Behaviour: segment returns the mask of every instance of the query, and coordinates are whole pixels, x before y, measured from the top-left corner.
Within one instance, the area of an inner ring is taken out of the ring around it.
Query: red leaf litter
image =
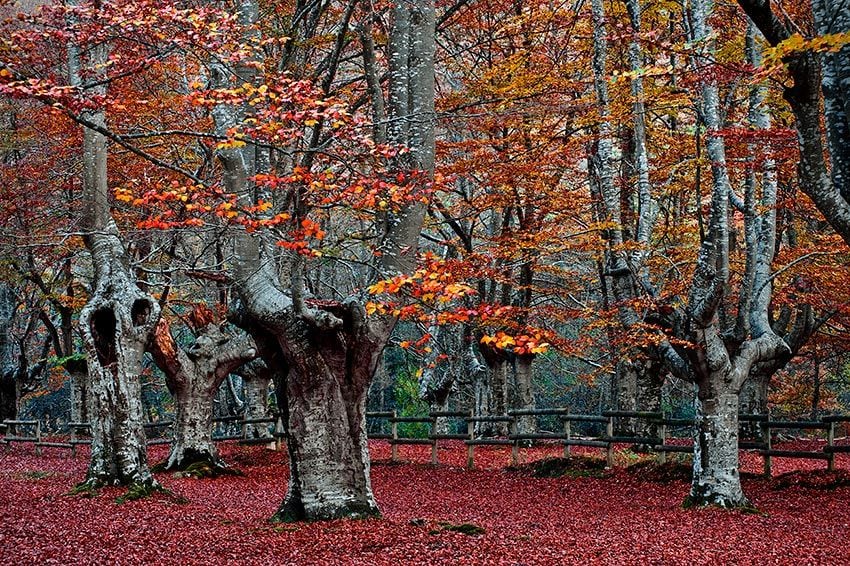
[[[165,487],[190,500],[182,505],[164,496],[116,505],[121,489],[106,489],[90,499],[63,495],[83,478],[88,458],[83,450],[75,459],[60,449],[46,449],[40,458],[27,444],[0,451],[0,564],[361,564],[365,565],[502,564],[511,565],[588,564],[850,564],[850,486],[824,487],[823,461],[775,459],[773,480],[750,476],[761,471],[761,457],[743,454],[744,488],[759,513],[727,512],[715,509],[685,510],[680,506],[689,488],[685,480],[658,484],[619,467],[601,477],[537,478],[508,469],[509,449],[484,447],[476,450],[476,471],[464,470],[466,450],[460,442],[440,449],[440,467],[429,466],[429,447],[401,447],[402,464],[389,465],[389,446],[383,442],[371,443],[373,488],[384,516],[378,519],[337,521],[307,524],[272,524],[267,521],[284,495],[287,471],[284,452],[222,444],[223,457],[246,475],[207,479],[176,478],[168,473],[157,476]],[[524,462],[560,454],[556,446],[522,450]],[[467,523],[483,528],[483,534],[469,534],[449,528]],[[840,454],[835,464],[848,477],[850,457]],[[165,458],[167,447],[151,448],[151,462]],[[819,481],[797,481],[809,473]],[[617,459],[629,463],[625,451]]]

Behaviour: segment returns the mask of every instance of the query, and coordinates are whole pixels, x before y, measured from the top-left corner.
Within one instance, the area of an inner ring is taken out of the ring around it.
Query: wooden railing
[[[569,457],[572,445],[604,449],[607,466],[614,466],[615,444],[629,444],[645,446],[656,453],[658,461],[663,463],[670,452],[693,453],[693,446],[671,443],[671,429],[694,427],[694,419],[669,419],[656,412],[632,411],[606,411],[599,415],[572,414],[565,408],[537,409],[511,410],[504,415],[475,416],[467,412],[433,412],[426,416],[399,416],[394,412],[368,412],[366,418],[375,421],[383,420],[389,423],[391,433],[371,433],[368,438],[389,440],[392,448],[391,455],[392,461],[398,461],[398,446],[416,444],[431,445],[431,464],[438,464],[438,440],[463,440],[467,446],[467,468],[474,468],[475,446],[511,446],[511,460],[514,465],[519,462],[519,450],[529,441],[551,440],[562,444],[564,457]],[[801,421],[771,420],[769,415],[739,415],[739,423],[759,422],[763,438],[757,441],[739,439],[739,450],[756,450],[763,457],[765,474],[770,475],[773,457],[820,459],[826,461],[828,470],[834,470],[836,453],[850,453],[850,444],[835,444],[835,424],[850,422],[850,415],[827,416],[817,421]],[[772,447],[773,431],[786,429],[809,430],[824,430],[827,443],[819,450],[777,450]],[[520,433],[517,428],[519,417],[535,417],[540,416],[556,417],[563,423],[560,431],[528,433]],[[657,436],[615,435],[617,420],[623,418],[642,420],[657,426]],[[475,423],[507,423],[509,432],[506,436],[480,438],[475,436]],[[430,432],[426,438],[410,438],[399,436],[399,423],[430,423]],[[437,433],[437,418],[454,418],[466,422],[466,434]],[[604,426],[604,433],[596,436],[576,436],[573,432],[573,423],[597,423]]]
[[[70,449],[72,455],[76,457],[76,450],[79,445],[91,445],[91,424],[86,422],[70,422],[66,424],[70,436],[64,441],[48,441],[44,439],[39,420],[4,420],[0,426],[0,430],[4,435],[0,441],[8,446],[16,442],[34,444],[37,454],[41,454],[41,448],[48,447]],[[241,416],[218,417],[213,419],[214,424],[231,422],[239,425],[240,433],[236,435],[212,435],[215,442],[235,440],[243,444],[274,444],[275,450],[280,450],[285,436],[281,415],[276,414],[265,418],[245,418]],[[168,444],[172,442],[174,421],[155,421],[143,424],[146,434],[146,442],[148,446],[155,445]],[[268,437],[248,437],[248,426],[252,424],[265,424],[273,426]]]
[[[636,411],[606,411],[599,415],[573,414],[563,407],[538,409],[510,410],[504,415],[475,416],[468,412],[432,412],[425,416],[398,416],[396,412],[368,412],[365,417],[372,421],[387,421],[391,433],[369,433],[369,440],[389,440],[392,461],[399,461],[398,447],[404,445],[427,445],[431,447],[431,464],[439,464],[438,441],[463,440],[467,448],[467,468],[474,468],[475,449],[479,446],[511,446],[511,463],[518,463],[520,449],[530,441],[552,441],[562,444],[564,457],[569,457],[572,446],[580,446],[604,449],[607,466],[614,466],[615,444],[642,445],[652,450],[660,462],[665,462],[667,452],[693,453],[693,445],[672,443],[671,429],[693,428],[693,419],[666,419],[661,413]],[[850,443],[836,444],[835,432],[837,424],[850,422],[850,415],[834,415],[807,421],[771,420],[769,415],[742,415],[738,416],[741,423],[759,423],[762,435],[760,440],[739,439],[739,450],[755,450],[763,457],[765,474],[771,474],[772,458],[798,458],[824,460],[829,470],[835,469],[835,453],[850,453]],[[44,440],[40,420],[7,420],[0,423],[1,443],[32,443],[39,455],[43,447],[68,448],[74,456],[78,445],[91,444],[90,423],[67,422],[70,436],[67,441]],[[285,433],[280,413],[268,417],[247,419],[241,416],[220,417],[213,419],[214,424],[236,423],[240,429],[238,434],[213,434],[213,441],[238,441],[243,444],[274,444],[277,450],[281,449]],[[791,450],[775,449],[772,444],[773,431],[790,429],[808,431],[815,430],[824,431],[826,442],[819,450]],[[517,430],[519,417],[553,416],[563,423],[559,431],[527,433]],[[615,435],[617,420],[623,418],[642,420],[657,426],[657,436]],[[150,445],[171,443],[173,421],[158,421],[144,424]],[[475,423],[507,423],[508,435],[483,438],[475,435]],[[399,423],[420,423],[429,425],[429,433],[423,438],[402,437],[399,433]],[[466,424],[466,433],[438,433],[438,419],[456,419]],[[594,436],[577,436],[574,432],[574,423],[594,423],[604,426],[604,433]],[[254,424],[274,425],[269,437],[248,438],[248,426]]]

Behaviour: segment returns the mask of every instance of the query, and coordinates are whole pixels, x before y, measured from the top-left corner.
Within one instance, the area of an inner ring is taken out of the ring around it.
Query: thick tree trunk
[[[228,336],[215,324],[213,312],[205,306],[199,305],[188,315],[193,329],[198,334],[193,344],[186,350],[179,349],[171,334],[169,325],[165,319],[160,321],[149,349],[155,361],[166,376],[166,383],[176,403],[174,434],[170,455],[163,469],[170,470],[185,470],[191,466],[201,463],[205,464],[214,472],[224,467],[212,438],[214,398],[222,383],[230,372],[256,356],[256,348],[248,337]]]
[[[176,405],[174,436],[169,456],[165,466],[165,470],[184,470],[193,464],[205,463],[215,467],[223,466],[212,438],[213,401],[215,393],[209,382],[201,379],[189,379],[185,387],[173,392]]]
[[[348,517],[365,517],[379,514],[371,486],[365,416],[368,385],[376,368],[389,328],[374,334],[362,318],[357,305],[349,304],[348,313],[342,313],[344,329],[320,329],[301,319],[291,318],[275,333],[279,338],[280,347],[290,367],[287,383],[288,419],[289,424],[287,442],[290,459],[290,479],[286,498],[274,518],[281,521],[320,520]]]
[[[92,442],[91,457],[86,483],[91,487],[111,484],[152,486],[156,484],[148,468],[144,430],[140,380],[144,350],[152,323],[151,319],[159,315],[154,301],[142,293],[124,277],[100,279],[101,283],[124,283],[119,286],[97,285],[97,290],[80,314],[80,328],[88,358],[89,390],[92,400]]]
[[[721,375],[712,375],[708,382],[698,383],[693,463],[693,476],[691,490],[686,504],[699,505],[715,505],[726,508],[748,506],[749,502],[743,493],[739,476],[738,425],[738,391],[733,388],[724,386],[725,377]]]

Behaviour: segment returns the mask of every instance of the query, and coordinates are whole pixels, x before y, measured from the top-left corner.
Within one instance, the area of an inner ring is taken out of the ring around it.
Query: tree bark
[[[252,341],[246,337],[231,337],[223,333],[217,324],[208,317],[196,326],[200,329],[194,343],[185,351],[178,348],[165,318],[160,321],[149,349],[156,363],[166,375],[166,383],[176,403],[174,436],[169,457],[164,466],[164,470],[184,470],[196,464],[205,464],[214,471],[225,467],[219,456],[212,438],[213,401],[220,386],[229,373],[256,356],[256,350]],[[196,308],[193,314],[204,312],[211,314],[207,308]]]
[[[371,488],[365,422],[366,392],[396,319],[385,317],[365,318],[364,299],[356,295],[343,302],[313,300],[304,285],[303,260],[291,256],[289,276],[282,278],[275,268],[277,263],[261,240],[239,229],[235,234],[235,279],[245,312],[252,323],[274,337],[280,361],[266,360],[273,372],[282,374],[286,365],[286,413],[288,424],[287,444],[290,457],[290,475],[287,495],[274,519],[289,521],[371,516],[379,513]],[[394,7],[389,43],[406,48],[390,57],[397,64],[390,76],[388,142],[405,144],[411,152],[399,167],[428,183],[434,176],[434,4],[427,0],[418,0]],[[376,272],[385,277],[412,271],[415,261],[418,239],[426,209],[423,203],[414,203],[393,214],[388,214],[381,225],[380,257],[374,259]],[[246,205],[252,204],[253,150],[252,145],[220,152],[227,188]],[[223,104],[213,112],[218,133],[225,133],[239,122],[245,109]],[[240,21],[245,27],[245,34],[254,37],[259,10],[256,1],[246,0],[240,7]],[[322,83],[325,92],[329,91],[336,70],[334,62]],[[255,73],[237,71],[238,81],[255,82]],[[299,219],[309,212],[301,204],[292,212]],[[342,25],[337,38],[339,47],[347,30]],[[309,153],[301,164],[308,169],[313,164]],[[318,124],[312,131],[315,142],[320,130]]]
[[[269,417],[268,404],[269,386],[272,380],[272,374],[266,365],[260,359],[250,364],[245,365],[239,373],[242,378],[245,404],[245,416],[249,419],[257,419]],[[247,424],[246,429],[246,438],[272,438],[272,434],[267,424]]]
[[[11,287],[4,283],[0,282],[0,421],[7,419],[15,419],[17,415],[17,382],[16,378],[17,370],[14,341],[12,334],[12,324],[16,307],[15,297]]]
[[[533,362],[536,356],[534,355],[517,355],[515,364],[516,408],[523,409],[534,409],[536,405],[533,387]],[[537,432],[537,422],[535,416],[522,416],[517,418],[517,432],[520,434],[532,434]]]
[[[84,486],[92,488],[107,484],[118,484],[148,489],[158,486],[148,469],[141,397],[140,377],[145,346],[159,317],[159,306],[153,298],[139,289],[131,275],[125,250],[109,208],[107,177],[107,144],[104,135],[85,127],[83,133],[83,219],[84,241],[91,255],[94,272],[91,296],[79,315],[79,326],[86,354],[89,381],[87,389],[92,398],[91,415],[92,438],[91,459]],[[88,46],[86,66],[100,79],[104,79],[108,57],[107,44]],[[69,64],[72,85],[79,86],[79,62],[76,46],[70,48]],[[106,126],[104,110],[91,110],[84,113],[89,121],[98,126]],[[90,88],[92,97],[105,96],[105,80]]]
[[[831,226],[846,244],[850,245],[850,204],[847,199],[849,180],[842,174],[840,166],[837,171],[840,185],[836,185],[830,175],[822,142],[820,100],[821,85],[818,61],[810,50],[788,56],[785,61],[793,83],[784,89],[784,97],[791,107],[795,119],[800,149],[800,171],[801,188],[812,200]],[[773,11],[771,3],[761,0],[738,0],[738,3],[759,29],[769,44],[773,47],[792,36],[792,29],[785,23],[784,14],[781,20]],[[846,149],[850,141],[845,138],[839,143],[841,129],[836,127],[833,102],[827,102],[830,147]],[[846,8],[830,1],[826,6],[840,8],[834,13],[841,18],[833,19],[834,25],[846,25]],[[821,28],[824,24],[820,2],[828,0],[818,0],[814,5],[816,22]],[[832,89],[832,70],[827,70],[825,88],[832,94],[839,94]],[[847,70],[847,57],[838,53],[832,61],[840,61],[840,68]],[[845,113],[848,90],[844,91]],[[840,165],[841,155],[840,150],[836,157]],[[848,50],[846,45],[841,52]]]
[[[717,386],[726,382],[724,375],[711,375],[706,383],[700,383],[696,406],[695,436],[693,462],[693,479],[691,489],[686,504],[699,505],[715,505],[726,508],[748,506],[749,502],[744,495],[740,481],[739,471],[738,428],[738,391],[733,387]]]

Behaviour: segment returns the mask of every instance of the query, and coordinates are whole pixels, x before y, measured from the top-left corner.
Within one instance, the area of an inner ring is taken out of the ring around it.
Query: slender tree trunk
[[[764,415],[768,413],[768,393],[771,374],[767,374],[757,371],[753,371],[745,382],[741,390],[739,397],[739,409],[741,414],[751,414]],[[762,428],[758,422],[742,422],[740,428],[742,435],[746,437],[757,438],[761,438]]]
[[[516,408],[523,409],[534,409],[536,405],[533,387],[533,362],[536,356],[532,355],[521,355],[516,357],[515,367],[516,367],[515,375],[516,395],[517,401]],[[537,424],[535,416],[522,416],[517,419],[517,432],[521,434],[532,434],[537,432]]]
[[[488,402],[487,407],[489,415],[505,415],[509,407],[508,398],[508,378],[509,362],[497,352],[495,356],[489,359],[485,355],[485,362],[487,366],[489,379],[486,397]],[[482,423],[481,432],[486,435],[505,436],[508,432],[508,424],[501,422]]]
[[[269,386],[272,378],[271,374],[262,362],[255,364],[250,364],[245,367],[245,371],[240,372],[243,382],[244,399],[246,408],[245,412],[246,418],[251,419],[265,418],[269,416],[268,405]],[[267,424],[247,424],[246,433],[247,438],[271,438],[271,433]]]
[[[12,334],[12,323],[16,307],[14,294],[10,286],[0,281],[0,421],[7,419],[15,419],[17,415],[17,382],[16,378],[17,368],[14,341]]]
[[[85,359],[71,358],[66,360],[63,366],[68,373],[69,377],[71,393],[71,420],[74,422],[88,422],[90,415],[90,397],[87,390],[87,365]]]

